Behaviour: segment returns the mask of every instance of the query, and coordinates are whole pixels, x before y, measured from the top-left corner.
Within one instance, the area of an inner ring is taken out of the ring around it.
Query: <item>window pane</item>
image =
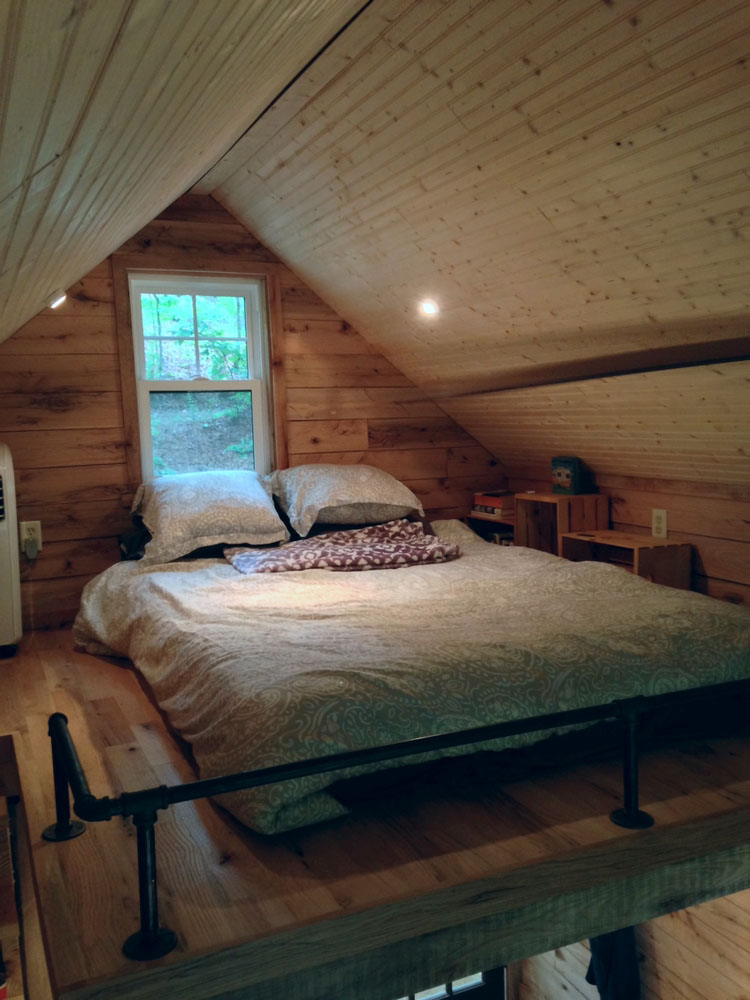
[[[251,391],[217,391],[198,392],[150,392],[153,469],[156,476],[183,472],[222,469],[254,469],[253,429]]]
[[[198,337],[225,337],[237,339],[246,339],[245,310],[245,302],[244,297],[229,296],[217,296],[197,295],[196,300],[196,308],[198,323]]]
[[[191,379],[199,374],[196,363],[195,340],[171,339],[149,339],[144,341],[145,362],[144,371],[146,378],[158,380]]]
[[[475,973],[475,974],[455,980],[451,983],[454,993],[455,993],[482,985],[484,981],[482,973]]]
[[[442,1000],[448,996],[445,985],[444,984],[414,993],[415,1000]]]
[[[144,337],[194,337],[192,296],[161,293],[140,293],[141,311]]]
[[[200,340],[199,345],[200,375],[213,380],[248,379],[247,341],[212,341]]]

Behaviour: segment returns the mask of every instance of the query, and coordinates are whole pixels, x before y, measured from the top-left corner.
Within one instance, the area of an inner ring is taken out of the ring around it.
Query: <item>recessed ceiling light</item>
[[[56,290],[52,295],[49,302],[49,308],[55,308],[59,306],[65,300],[67,296],[65,291],[61,290]]]
[[[426,316],[433,316],[439,313],[439,307],[435,301],[430,299],[424,299],[419,304],[419,309],[422,314]]]

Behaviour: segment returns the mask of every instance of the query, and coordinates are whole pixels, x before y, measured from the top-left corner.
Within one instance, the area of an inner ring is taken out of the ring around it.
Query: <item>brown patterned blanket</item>
[[[393,568],[443,562],[457,558],[460,554],[459,546],[425,533],[422,523],[401,519],[357,529],[333,531],[287,543],[272,549],[240,547],[224,548],[224,555],[235,569],[244,574],[281,572],[311,569],[326,569],[336,571],[358,571]]]

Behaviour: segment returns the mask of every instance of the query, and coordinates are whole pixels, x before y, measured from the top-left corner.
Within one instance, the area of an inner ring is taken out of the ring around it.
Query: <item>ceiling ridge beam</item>
[[[435,387],[428,386],[423,389],[437,402],[441,399],[460,399],[514,389],[523,389],[546,385],[569,383],[661,371],[707,366],[720,363],[750,361],[750,334],[738,338],[686,345],[678,345],[645,351],[625,352],[604,357],[581,359],[556,365],[538,365],[531,369],[498,377],[496,381],[479,389],[468,391],[446,391],[435,395]]]

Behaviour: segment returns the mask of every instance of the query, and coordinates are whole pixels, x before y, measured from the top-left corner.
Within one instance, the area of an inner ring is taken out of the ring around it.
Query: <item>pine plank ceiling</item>
[[[439,397],[692,360],[712,360],[750,354],[748,189],[750,178],[750,2],[746,0],[369,0],[179,0],[10,0],[0,8],[5,42],[0,160],[1,339],[38,311],[53,290],[77,280],[187,189],[213,195],[414,381]],[[439,318],[422,319],[415,306],[424,296],[440,303]],[[331,44],[300,74],[302,67],[332,38]]]
[[[0,341],[49,303],[50,294],[75,282],[159,213],[219,159],[246,128],[362,6],[361,0],[2,0],[0,12]]]
[[[748,197],[750,174],[750,2],[734,0],[376,0],[195,188],[218,199],[412,379],[437,398],[572,377],[750,354],[750,255]],[[435,299],[442,309],[438,320],[424,320],[415,309],[422,297]]]

